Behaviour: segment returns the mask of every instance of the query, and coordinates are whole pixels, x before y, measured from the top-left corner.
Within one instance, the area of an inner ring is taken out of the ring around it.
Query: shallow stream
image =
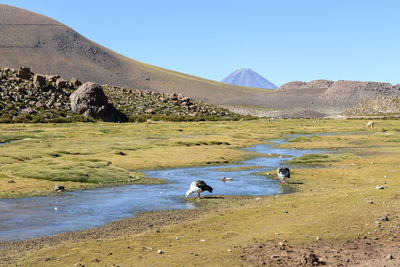
[[[250,151],[273,155],[277,154],[284,155],[290,155],[290,157],[282,157],[276,156],[260,157],[230,165],[167,169],[147,171],[143,172],[149,177],[166,179],[168,184],[156,185],[132,185],[68,192],[59,196],[39,197],[0,200],[0,241],[27,239],[36,237],[53,235],[61,232],[72,231],[98,226],[127,217],[132,217],[138,212],[173,209],[195,208],[192,202],[185,201],[184,195],[193,180],[201,179],[214,188],[213,194],[224,195],[268,195],[284,193],[286,186],[281,186],[279,181],[269,179],[256,173],[268,171],[275,169],[289,159],[309,153],[318,153],[323,152],[318,150],[302,150],[282,149],[275,147],[273,143],[282,143],[288,139],[275,140],[270,144],[261,144],[246,149]],[[222,171],[218,169],[246,166],[262,166],[260,168],[238,171]],[[232,181],[223,183],[219,179],[224,176],[232,178]],[[210,194],[207,192],[202,195]]]

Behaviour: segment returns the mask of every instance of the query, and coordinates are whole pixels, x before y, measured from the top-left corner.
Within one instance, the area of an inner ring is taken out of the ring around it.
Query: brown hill
[[[142,63],[120,55],[87,39],[68,27],[50,18],[24,10],[6,5],[0,4],[0,67],[11,67],[30,66],[35,73],[51,73],[60,75],[68,79],[75,77],[83,81],[94,81],[101,84],[107,84],[142,90],[150,90],[162,93],[180,93],[188,97],[209,102],[215,104],[225,104],[239,106],[243,109],[255,106],[289,114],[294,111],[305,110],[307,114],[316,114],[320,113],[337,114],[355,106],[366,98],[377,96],[391,96],[396,97],[400,95],[400,85],[393,86],[387,83],[318,80],[309,82],[293,82],[283,85],[277,91],[236,86],[200,78]]]
[[[66,78],[76,77],[83,81],[93,81],[103,84],[109,84],[144,90],[152,90],[167,93],[177,92],[193,98],[205,100],[210,103],[221,104],[239,103],[244,104],[262,104],[262,100],[269,93],[265,90],[235,86],[191,76],[139,62],[120,55],[85,38],[72,29],[50,18],[24,10],[6,5],[0,3],[0,67],[9,67],[18,68],[22,66],[30,66],[33,72],[44,73],[52,73],[60,75]]]
[[[390,97],[400,97],[400,87],[397,85],[393,86],[391,83],[373,82],[351,81],[340,80],[335,82],[327,80],[317,80],[308,82],[295,81],[285,84],[278,88],[277,93],[268,97],[269,100],[275,98],[278,102],[278,98],[285,99],[281,102],[285,102],[288,107],[291,102],[294,106],[299,105],[307,109],[314,110],[330,114],[340,113],[361,103],[364,99],[381,96]]]

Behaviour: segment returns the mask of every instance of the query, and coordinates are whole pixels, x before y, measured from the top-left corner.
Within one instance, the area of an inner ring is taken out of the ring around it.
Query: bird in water
[[[197,196],[194,197],[200,198],[200,193],[204,192],[205,191],[210,191],[208,192],[212,193],[213,189],[211,186],[207,185],[204,181],[200,180],[197,180],[192,182],[188,191],[186,192],[185,197],[186,198],[188,198],[191,194],[196,193],[197,193]]]
[[[287,178],[290,178],[290,169],[285,167],[283,168],[278,168],[277,171],[278,176],[281,181],[282,185],[283,183],[284,185],[286,177]]]
[[[230,177],[221,177],[220,181],[225,183],[226,181],[230,181],[234,180]]]

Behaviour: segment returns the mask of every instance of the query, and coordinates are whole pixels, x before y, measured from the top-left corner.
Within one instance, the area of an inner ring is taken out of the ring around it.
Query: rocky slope
[[[56,75],[33,74],[29,68],[21,67],[20,69],[4,68],[0,70],[0,122],[60,122],[83,121],[93,121],[93,116],[80,115],[72,111],[70,95],[77,90],[82,83],[74,78],[66,80]],[[110,104],[125,115],[131,121],[144,121],[148,119],[181,120],[202,120],[239,119],[243,117],[220,107],[186,97],[181,94],[164,94],[151,91],[143,91],[105,85],[101,87],[107,98],[103,101],[102,106]]]
[[[297,81],[288,83],[283,85],[273,94],[269,96],[269,100],[273,99],[278,102],[285,103],[286,106],[295,108],[296,107],[301,106],[306,109],[313,110],[329,114],[338,114],[352,108],[366,99],[369,98],[381,96],[390,97],[400,97],[400,86],[388,83],[374,82],[350,81],[338,80],[340,81],[320,80],[317,80],[308,82]],[[272,106],[274,101],[270,101]]]
[[[376,97],[367,99],[353,108],[343,113],[343,115],[352,116],[371,116],[394,115],[400,115],[400,98],[390,97],[385,97],[379,96],[381,97]]]

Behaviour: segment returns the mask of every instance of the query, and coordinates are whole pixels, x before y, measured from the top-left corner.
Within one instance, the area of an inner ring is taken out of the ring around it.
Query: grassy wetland
[[[398,264],[400,256],[397,243],[400,205],[399,191],[400,187],[400,120],[375,120],[375,128],[367,129],[363,120],[259,120],[230,122],[153,122],[134,124],[81,123],[73,124],[0,124],[0,142],[7,142],[0,146],[0,197],[5,198],[49,194],[57,183],[62,183],[69,190],[129,183],[160,183],[144,176],[141,170],[174,167],[205,165],[222,165],[257,155],[240,149],[292,134],[312,134],[296,138],[280,146],[295,149],[316,148],[332,152],[319,155],[306,155],[293,160],[291,164],[292,177],[289,186],[295,188],[294,193],[264,197],[223,196],[192,201],[200,207],[194,210],[168,211],[142,214],[137,218],[127,219],[98,228],[36,240],[5,243],[0,251],[0,264],[31,266],[72,266],[78,263],[87,266],[216,266],[283,265],[312,264],[309,254],[316,253],[319,263],[353,265],[371,263],[376,266],[383,265],[387,254],[394,254],[390,264]],[[336,133],[331,135],[311,135],[318,133]]]

